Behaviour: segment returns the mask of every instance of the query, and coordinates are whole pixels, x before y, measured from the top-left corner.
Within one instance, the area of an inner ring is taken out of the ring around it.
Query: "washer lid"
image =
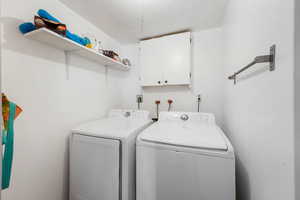
[[[175,122],[159,122],[154,124],[147,129],[140,135],[140,139],[144,141],[163,144],[193,148],[212,150],[227,151],[228,147],[222,132],[218,126],[214,125],[215,126],[200,124],[193,123],[189,123],[181,122],[183,123]]]

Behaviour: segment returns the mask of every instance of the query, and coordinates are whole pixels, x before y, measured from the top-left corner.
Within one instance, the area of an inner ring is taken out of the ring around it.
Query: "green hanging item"
[[[16,112],[16,106],[14,103],[10,102],[9,103],[9,114],[8,125],[7,130],[4,130],[3,133],[3,142],[5,146],[4,151],[2,166],[2,189],[6,189],[9,187],[11,175],[12,163],[13,159],[14,141],[14,120]]]
[[[22,109],[18,106],[12,102],[10,102],[6,96],[2,93],[2,113],[3,123],[2,138],[2,145],[4,145],[3,151],[2,170],[2,183],[1,187],[2,189],[6,189],[8,188],[10,184],[12,165],[13,160],[14,142],[14,121],[22,111]]]

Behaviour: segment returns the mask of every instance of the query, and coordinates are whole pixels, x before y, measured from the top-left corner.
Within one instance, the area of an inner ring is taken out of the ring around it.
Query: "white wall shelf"
[[[73,41],[54,32],[45,28],[41,28],[25,34],[24,36],[29,39],[38,41],[49,45],[62,50],[66,52],[71,52],[78,55],[91,60],[105,66],[110,67],[114,67],[123,70],[129,70],[130,68],[129,66],[125,65],[122,63],[114,60],[104,55],[99,53],[92,49],[83,46]]]

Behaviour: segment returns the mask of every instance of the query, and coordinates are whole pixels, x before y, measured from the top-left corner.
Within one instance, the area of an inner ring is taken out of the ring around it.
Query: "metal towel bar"
[[[232,75],[227,78],[230,80],[234,80],[234,84],[236,84],[236,76],[242,72],[246,70],[252,66],[259,63],[270,63],[269,70],[270,71],[274,71],[275,69],[275,59],[276,45],[272,45],[270,48],[270,55],[257,56],[253,61],[238,71],[236,72]]]

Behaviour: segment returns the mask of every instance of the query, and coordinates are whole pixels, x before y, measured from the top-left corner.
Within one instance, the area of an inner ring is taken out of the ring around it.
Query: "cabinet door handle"
[[[162,81],[158,81],[158,84],[162,83],[160,82]]]
[[[167,79],[166,81],[165,79],[165,83],[168,83]]]

